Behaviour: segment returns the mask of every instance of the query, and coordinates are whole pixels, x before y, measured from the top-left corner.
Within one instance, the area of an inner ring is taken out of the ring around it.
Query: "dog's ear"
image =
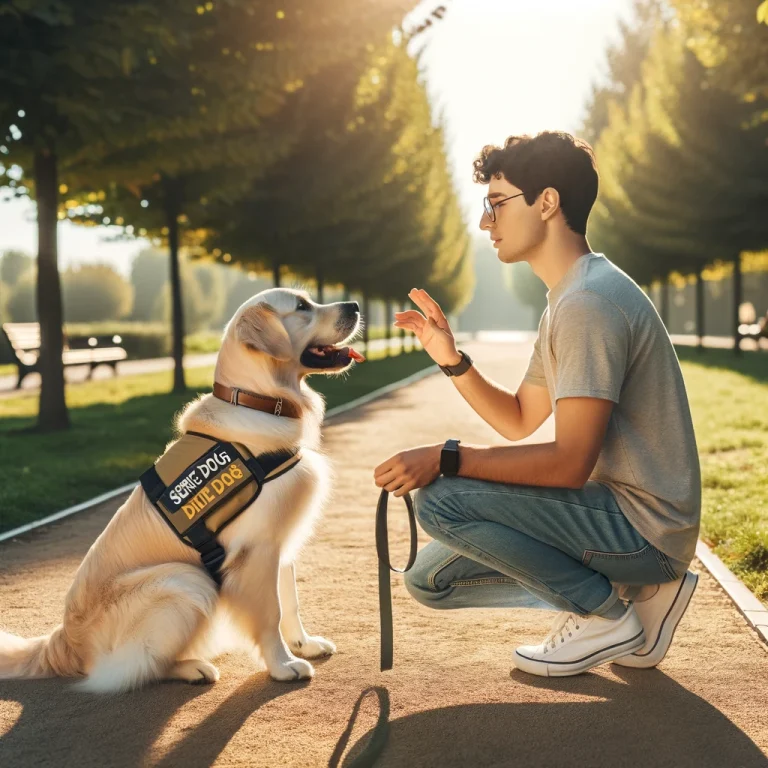
[[[243,312],[236,324],[236,335],[239,341],[249,347],[262,352],[282,362],[286,362],[292,359],[293,351],[290,338],[280,318],[273,308],[268,305],[261,303],[248,308]]]

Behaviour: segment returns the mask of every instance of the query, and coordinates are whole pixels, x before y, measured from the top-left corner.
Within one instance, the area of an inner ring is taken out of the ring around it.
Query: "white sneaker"
[[[688,571],[683,577],[675,581],[659,585],[658,591],[650,598],[642,602],[633,603],[644,629],[646,641],[642,648],[638,649],[631,654],[615,659],[614,663],[624,666],[638,668],[648,668],[656,666],[665,656],[670,646],[676,629],[689,604],[698,582],[698,575]]]
[[[593,615],[583,616],[563,611],[556,617],[549,634],[540,645],[518,647],[514,654],[514,661],[517,668],[529,673],[547,677],[575,675],[630,653],[646,644],[642,624],[631,603],[624,615],[615,621]]]

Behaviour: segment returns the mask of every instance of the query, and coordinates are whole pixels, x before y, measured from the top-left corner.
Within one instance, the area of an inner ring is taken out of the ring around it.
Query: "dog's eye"
[[[310,304],[304,299],[300,298],[296,307],[297,311],[310,311],[312,308]]]

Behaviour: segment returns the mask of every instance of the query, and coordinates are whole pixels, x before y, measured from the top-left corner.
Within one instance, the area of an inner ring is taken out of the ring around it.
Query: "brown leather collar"
[[[213,395],[219,399],[234,404],[284,417],[297,418],[301,415],[301,411],[295,404],[280,397],[276,398],[257,394],[234,387],[228,387],[216,381],[213,387]]]

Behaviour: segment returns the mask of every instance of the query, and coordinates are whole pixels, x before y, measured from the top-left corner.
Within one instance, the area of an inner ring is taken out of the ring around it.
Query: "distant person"
[[[555,441],[536,445],[479,447],[454,441],[404,451],[382,463],[374,472],[375,484],[399,496],[418,487],[413,499],[420,524],[435,540],[422,549],[406,578],[407,589],[420,602],[433,608],[494,607],[553,607],[561,611],[541,644],[517,647],[513,663],[523,671],[544,676],[572,676],[609,661],[632,667],[653,667],[665,656],[699,578],[687,569],[693,558],[700,524],[701,483],[699,460],[686,390],[673,345],[652,303],[635,282],[604,255],[593,252],[586,238],[587,220],[598,193],[598,175],[591,146],[566,133],[546,132],[533,136],[512,136],[500,147],[486,146],[474,162],[474,181],[490,185],[479,227],[488,233],[504,264],[526,261],[549,290],[528,370],[516,394],[487,379],[458,348],[440,307],[421,289],[408,294],[421,311],[399,312],[396,325],[412,330],[476,413],[508,440],[517,442],[529,436],[555,411]]]

